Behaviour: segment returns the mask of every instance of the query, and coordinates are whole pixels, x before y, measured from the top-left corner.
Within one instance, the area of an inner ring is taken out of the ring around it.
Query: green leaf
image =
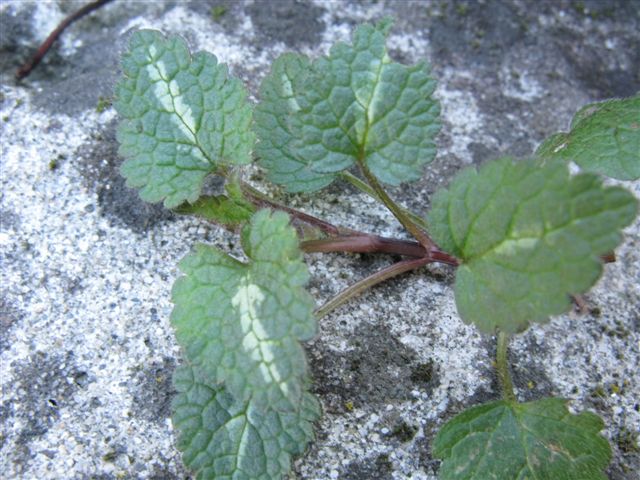
[[[224,384],[229,393],[240,402],[250,401],[258,407],[268,406],[281,411],[295,410],[302,400],[307,376],[307,365],[300,341],[309,339],[315,334],[316,324],[313,314],[314,301],[303,287],[309,277],[302,259],[295,230],[289,224],[289,218],[285,213],[262,210],[254,215],[247,229],[247,253],[251,261],[244,264],[213,247],[200,245],[179,264],[185,275],[176,281],[173,291],[174,310],[171,318],[179,341],[189,362],[207,374],[212,382]]]
[[[439,475],[442,480],[534,479],[541,480],[607,480],[603,470],[611,459],[611,450],[606,439],[599,434],[605,425],[597,415],[587,412],[574,415],[567,410],[565,399],[550,398],[528,403],[517,403],[499,401],[470,408],[455,417],[442,427],[434,440],[433,455],[443,460]]]
[[[585,170],[624,180],[632,180],[640,178],[640,93],[633,97],[625,99],[614,99],[585,106],[575,115],[568,133],[558,133],[549,138],[539,148],[536,154],[544,158],[553,158],[574,161]]]
[[[289,191],[312,191],[317,190],[331,183],[336,175],[313,171],[311,164],[297,154],[294,147],[295,139],[292,128],[296,120],[295,115],[300,109],[296,95],[305,88],[301,85],[308,74],[309,61],[305,56],[289,53],[280,56],[274,63],[270,73],[262,82],[260,92],[261,101],[255,109],[255,130],[259,141],[256,146],[256,151],[261,163],[267,170],[269,180],[275,183],[285,185]]]
[[[129,186],[141,188],[140,197],[149,202],[164,201],[166,208],[173,208],[185,201],[194,202],[200,194],[204,177],[222,165],[249,163],[254,137],[250,130],[251,110],[246,100],[246,92],[238,81],[229,77],[226,65],[218,63],[216,57],[208,53],[200,52],[191,57],[185,42],[176,36],[166,38],[157,31],[143,30],[133,34],[122,61],[124,76],[117,85],[115,106],[123,119],[118,128],[117,137],[120,144],[120,154],[127,158],[121,169]]]
[[[570,178],[565,162],[544,163],[534,160],[516,162],[506,158],[486,164],[478,173],[474,168],[462,170],[447,189],[435,194],[428,218],[433,238],[442,248],[464,260],[456,273],[455,296],[459,313],[466,323],[473,323],[484,332],[494,332],[496,328],[511,333],[524,330],[530,322],[545,322],[549,316],[562,313],[570,308],[570,294],[583,293],[595,283],[602,270],[600,256],[614,249],[621,240],[620,229],[629,224],[637,213],[637,200],[627,191],[617,187],[603,187],[601,180],[595,174],[582,174]]]
[[[364,25],[355,29],[352,44],[339,43],[333,46],[328,57],[319,58],[310,65],[303,56],[282,56],[262,85],[262,104],[257,108],[256,121],[259,143],[258,152],[273,181],[285,185],[289,191],[312,191],[327,185],[342,171],[363,160],[381,181],[394,185],[420,178],[423,166],[435,157],[434,138],[440,128],[438,102],[431,97],[436,85],[423,62],[410,67],[391,62],[384,43],[391,24],[384,20],[376,26]]]
[[[193,214],[234,229],[249,220],[255,212],[255,208],[250,202],[246,200],[237,182],[231,181],[225,185],[228,195],[202,196],[193,203],[185,203],[175,208],[174,211],[180,214]]]
[[[283,477],[290,469],[291,456],[301,454],[309,441],[314,439],[312,424],[319,416],[319,404],[312,395],[305,393],[302,398],[300,408],[293,412],[282,412],[269,408],[258,408],[252,400],[238,402],[221,386],[201,380],[197,371],[188,365],[184,365],[175,370],[174,383],[178,392],[173,401],[173,422],[179,433],[178,447],[182,450],[184,463],[196,472],[196,478],[200,480],[270,480]]]
[[[233,228],[235,228],[250,219],[253,213],[253,209],[239,203],[225,195],[217,195],[213,196],[202,196],[196,200],[194,204],[186,203],[175,208],[174,211],[179,214],[196,215],[217,223]]]

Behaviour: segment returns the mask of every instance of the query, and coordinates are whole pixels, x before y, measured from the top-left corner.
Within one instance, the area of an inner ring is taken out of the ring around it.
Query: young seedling
[[[174,309],[171,319],[184,355],[184,364],[175,371],[174,420],[185,462],[200,479],[276,479],[289,473],[292,456],[301,454],[314,437],[313,424],[320,414],[320,404],[309,391],[311,380],[301,343],[315,335],[317,320],[373,285],[436,261],[456,268],[455,299],[461,319],[498,338],[496,362],[503,400],[470,408],[447,423],[434,440],[433,455],[443,460],[440,475],[442,479],[602,479],[611,455],[600,418],[591,413],[570,414],[565,399],[547,398],[527,403],[517,402],[506,359],[509,336],[571,309],[571,296],[585,293],[601,276],[603,259],[622,241],[621,229],[632,222],[637,212],[637,200],[624,188],[605,186],[598,173],[626,180],[640,177],[640,96],[587,106],[576,115],[570,131],[552,136],[531,159],[503,158],[459,172],[448,188],[437,193],[425,218],[398,206],[383,187],[417,180],[436,153],[435,137],[440,129],[438,101],[432,96],[436,85],[424,63],[406,67],[391,60],[384,45],[391,21],[356,28],[351,43],[334,44],[328,56],[312,60],[298,54],[281,55],[261,85],[259,104],[254,108],[247,102],[245,89],[212,54],[201,52],[191,56],[183,39],[147,30],[134,33],[123,59],[124,76],[117,86],[115,105],[122,119],[118,131],[123,174],[144,200],[219,223],[238,235],[248,261],[241,261],[209,245],[199,245],[179,264],[183,274],[173,288]],[[241,179],[243,170],[255,156],[270,180],[290,192],[315,192],[336,181],[345,181],[384,204],[413,237],[412,241],[393,239],[338,226],[280,204]],[[318,309],[304,287],[309,277],[302,252],[386,252],[403,258],[351,286]],[[202,195],[204,178],[213,175],[225,178],[225,192],[211,196]],[[568,164],[572,159],[585,171],[571,176]]]

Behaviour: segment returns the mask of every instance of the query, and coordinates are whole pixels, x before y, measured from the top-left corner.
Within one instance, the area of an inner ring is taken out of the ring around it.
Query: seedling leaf
[[[473,407],[463,412],[444,425],[435,438],[433,448],[434,457],[444,459],[438,476],[443,480],[531,479],[548,480],[607,480],[603,470],[610,463],[611,449],[606,439],[599,434],[604,425],[598,416],[587,411],[574,416],[567,410],[565,399],[548,398],[528,403],[518,403],[499,401]]]
[[[258,408],[268,406],[279,411],[295,411],[302,401],[307,374],[306,360],[299,341],[309,339],[315,334],[316,324],[313,314],[314,301],[303,287],[309,276],[302,259],[295,230],[289,224],[289,217],[281,212],[274,213],[264,210],[255,214],[246,230],[246,253],[252,261],[243,263],[211,246],[200,245],[179,264],[185,275],[176,281],[173,291],[174,310],[171,318],[179,341],[189,362],[206,374],[213,382],[222,384],[238,402],[250,402]]]
[[[291,456],[301,454],[309,441],[313,440],[312,422],[319,417],[319,404],[311,394],[304,393],[299,410],[292,412],[280,412],[271,408],[260,408],[251,400],[239,402],[222,386],[202,380],[201,371],[188,365],[179,366],[174,375],[174,383],[178,392],[173,401],[173,422],[179,433],[178,447],[182,450],[185,464],[194,470],[198,480],[271,480],[283,477],[290,469]]]
[[[628,191],[617,187],[603,187],[600,179],[594,174],[581,174],[571,178],[564,162],[544,163],[538,160],[515,162],[507,158],[488,163],[478,172],[473,168],[462,170],[447,189],[435,194],[428,219],[433,237],[440,247],[464,260],[456,274],[455,294],[458,310],[463,320],[491,334],[497,328],[509,333],[522,331],[532,322],[545,322],[549,316],[562,313],[570,307],[570,294],[583,293],[595,283],[602,270],[600,256],[614,249],[621,240],[620,229],[629,224],[636,215],[637,201]]]
[[[166,208],[172,208],[186,201],[193,202],[199,197],[204,177],[222,165],[250,163],[254,136],[250,130],[251,110],[246,100],[246,93],[240,82],[229,77],[226,65],[219,63],[214,55],[201,51],[192,57],[184,41],[178,36],[165,37],[158,31],[142,30],[133,34],[122,61],[124,76],[116,87],[116,109],[123,119],[118,128],[119,153],[126,158],[121,170],[129,186],[140,188],[141,199],[151,202],[163,201]]]
[[[572,121],[569,132],[555,134],[544,142],[539,148],[537,154],[545,158],[554,158],[573,161],[585,170],[602,174],[622,180],[632,180],[640,178],[640,93],[628,99],[615,99],[587,105],[577,113]]]
[[[394,185],[420,178],[423,166],[435,157],[434,138],[440,128],[438,102],[431,97],[436,85],[423,62],[410,67],[391,62],[384,43],[391,23],[383,20],[377,26],[363,25],[355,30],[351,44],[339,43],[333,46],[328,57],[323,57],[310,64],[303,56],[282,56],[262,85],[263,104],[257,108],[256,121],[260,144],[258,151],[273,181],[284,185],[289,191],[313,191],[327,185],[342,171],[363,160],[381,181]]]
[[[225,187],[227,191],[227,195],[204,196],[199,197],[194,203],[185,203],[175,208],[174,211],[180,214],[191,214],[196,215],[225,226],[234,229],[249,221],[255,211],[254,207],[243,195],[239,184],[235,181],[230,181]]]
[[[225,195],[217,195],[213,196],[202,196],[193,203],[185,203],[173,210],[180,214],[191,214],[199,216],[211,221],[233,228],[237,227],[250,219],[253,213],[253,209],[237,202]]]

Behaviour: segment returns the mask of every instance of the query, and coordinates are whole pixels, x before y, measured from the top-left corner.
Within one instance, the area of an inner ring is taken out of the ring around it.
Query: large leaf
[[[443,480],[559,480],[607,480],[603,470],[610,462],[611,450],[606,439],[599,434],[605,425],[597,415],[587,412],[574,415],[567,410],[564,399],[550,398],[521,404],[515,402],[499,401],[470,408],[455,417],[442,427],[434,440],[433,455],[444,460],[438,476]]]
[[[585,170],[599,173],[622,180],[631,180],[640,178],[640,93],[633,97],[625,99],[614,99],[585,106],[575,115],[568,133],[558,133],[546,140],[539,148],[537,154],[543,157],[556,158],[574,161]]]
[[[333,46],[328,57],[319,58],[310,65],[302,56],[288,56],[280,59],[262,85],[262,103],[256,116],[257,129],[261,144],[258,150],[273,180],[284,185],[291,191],[312,191],[330,183],[339,172],[362,160],[381,181],[395,185],[420,178],[423,166],[432,160],[435,154],[434,138],[439,130],[439,104],[431,97],[436,85],[424,63],[408,66],[392,62],[387,53],[385,39],[391,23],[384,21],[376,26],[362,25],[355,30],[351,44],[339,43]]]
[[[264,210],[255,214],[251,221],[246,240],[246,251],[251,261],[244,264],[213,247],[200,245],[179,264],[185,275],[176,281],[173,291],[174,310],[172,314],[172,322],[187,359],[209,377],[211,382],[224,384],[229,393],[240,402],[249,401],[261,408],[266,406],[283,411],[295,410],[302,400],[307,374],[307,365],[300,341],[309,339],[315,334],[316,324],[313,314],[314,301],[303,287],[309,277],[302,259],[295,230],[289,224],[289,216],[280,212],[274,213]]]
[[[428,219],[434,239],[442,248],[464,260],[456,273],[455,296],[459,313],[466,323],[472,322],[485,332],[493,332],[495,328],[512,333],[525,329],[530,322],[545,322],[549,316],[562,313],[570,307],[570,294],[583,293],[595,283],[602,270],[600,256],[614,249],[621,240],[620,229],[629,224],[636,215],[637,201],[628,191],[617,187],[604,187],[596,174],[582,174],[571,178],[564,162],[545,163],[534,160],[515,162],[509,159],[502,159],[487,164],[478,172],[472,168],[464,170],[454,179],[448,190],[442,190],[435,195]]]
[[[302,453],[307,443],[314,438],[312,424],[319,415],[319,404],[308,392],[303,395],[299,409],[292,412],[280,412],[268,407],[260,409],[251,399],[240,403],[222,387],[200,379],[197,372],[187,364],[178,368],[174,375],[174,383],[179,393],[173,400],[173,423],[180,433],[178,445],[182,451],[185,464],[194,470],[198,480],[270,480],[281,478],[289,471],[291,456]]]
[[[166,38],[157,31],[143,30],[133,34],[122,61],[124,77],[117,85],[115,106],[123,119],[118,128],[119,153],[127,158],[122,167],[122,173],[127,179],[128,185],[141,188],[140,197],[149,202],[164,201],[166,208],[174,207],[185,201],[194,202],[200,194],[204,177],[217,169],[219,165],[249,163],[254,137],[250,130],[251,110],[246,100],[246,92],[238,81],[229,77],[226,65],[218,64],[216,57],[201,51],[192,58],[184,41],[176,36]]]

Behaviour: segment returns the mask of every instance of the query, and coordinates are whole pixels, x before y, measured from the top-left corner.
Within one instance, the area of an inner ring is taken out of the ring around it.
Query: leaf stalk
[[[315,312],[316,318],[320,319],[348,301],[372,287],[389,279],[397,276],[403,273],[420,268],[431,262],[431,258],[426,257],[403,260],[370,275],[343,290],[320,307]]]
[[[363,175],[379,199],[392,213],[396,218],[415,239],[428,250],[436,246],[435,244],[423,229],[413,221],[404,209],[394,202],[384,189],[380,183],[367,166],[364,160],[364,154],[361,154],[357,163]]]
[[[339,228],[330,223],[313,216],[278,203],[269,198],[261,192],[245,182],[241,182],[240,184],[243,191],[249,198],[251,202],[260,207],[267,207],[286,212],[296,219],[313,226],[316,227],[326,234],[335,236],[344,233],[354,231],[349,229]]]
[[[404,255],[417,258],[425,257],[427,253],[423,246],[416,242],[390,238],[367,234],[355,234],[357,235],[343,236],[331,238],[305,241],[301,242],[300,246],[303,251],[307,253],[323,252],[321,253],[334,252],[373,253],[384,253],[400,255]]]
[[[381,199],[371,186],[354,175],[347,171],[344,171],[339,174],[341,178],[349,183],[357,189],[368,195],[377,201],[382,203]],[[422,229],[426,231],[428,229],[426,221],[418,215],[405,208],[399,207],[412,221]]]
[[[509,335],[502,331],[499,331],[498,334],[496,360],[496,367],[502,391],[502,397],[506,400],[512,402],[517,402],[508,363],[508,349]]]

